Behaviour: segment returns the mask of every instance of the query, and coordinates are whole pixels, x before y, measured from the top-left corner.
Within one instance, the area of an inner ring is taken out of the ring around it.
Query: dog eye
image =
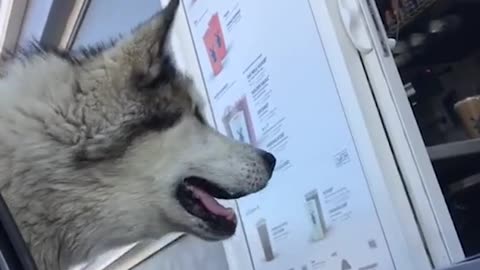
[[[205,124],[206,124],[206,122],[198,107],[196,107],[194,111],[194,115],[195,117],[200,123]]]

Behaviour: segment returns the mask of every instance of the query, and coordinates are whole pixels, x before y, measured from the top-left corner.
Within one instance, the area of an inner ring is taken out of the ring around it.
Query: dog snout
[[[276,159],[274,155],[268,152],[261,150],[260,151],[260,155],[266,168],[268,172],[270,177],[271,177],[275,168],[276,163]]]

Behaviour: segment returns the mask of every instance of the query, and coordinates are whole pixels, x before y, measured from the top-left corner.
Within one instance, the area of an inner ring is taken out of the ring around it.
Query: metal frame
[[[54,0],[53,1],[45,26],[44,31],[40,40],[41,43],[47,45],[60,48],[61,49],[70,49],[71,46],[75,38],[86,11],[91,0],[76,0],[72,1]]]
[[[152,241],[148,242],[140,243],[136,245],[115,260],[105,268],[102,270],[112,270],[131,269],[139,265],[153,256],[157,253],[170,246],[174,244],[185,236],[185,234],[176,233],[171,235],[166,236],[161,239],[157,241]]]
[[[4,0],[0,2],[0,53],[5,49],[12,50],[16,47],[21,31],[28,2],[28,0]]]

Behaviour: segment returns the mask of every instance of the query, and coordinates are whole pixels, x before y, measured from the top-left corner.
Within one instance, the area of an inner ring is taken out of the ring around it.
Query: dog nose
[[[274,155],[268,152],[261,150],[261,152],[260,154],[267,169],[270,175],[272,175],[275,168],[276,163],[276,159]]]

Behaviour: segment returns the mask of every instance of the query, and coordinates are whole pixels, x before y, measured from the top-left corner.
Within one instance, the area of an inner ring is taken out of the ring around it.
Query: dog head
[[[85,138],[75,153],[78,164],[101,164],[105,161],[115,160],[117,174],[128,180],[127,188],[141,195],[145,207],[157,212],[161,222],[208,240],[219,240],[231,236],[235,231],[237,221],[233,210],[221,206],[215,199],[236,199],[263,189],[272,175],[276,160],[272,154],[235,141],[222,135],[208,125],[203,114],[204,104],[189,78],[176,69],[168,50],[168,37],[179,4],[179,0],[171,0],[167,7],[134,30],[131,36],[121,39],[114,45],[93,56],[77,59],[81,64],[79,71],[79,88],[86,100],[94,97],[92,104],[85,104],[92,112],[84,117],[96,131]]]

